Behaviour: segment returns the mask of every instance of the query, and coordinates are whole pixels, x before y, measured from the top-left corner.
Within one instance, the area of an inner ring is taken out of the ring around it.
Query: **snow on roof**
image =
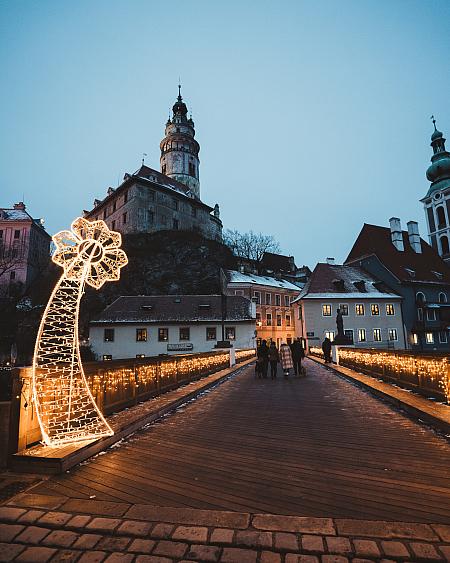
[[[12,209],[1,209],[3,215],[2,219],[9,220],[29,220],[27,221],[33,220],[29,214],[25,211],[24,210]]]
[[[300,287],[289,282],[285,280],[266,276],[262,276],[250,274],[245,274],[238,271],[231,270],[227,270],[228,278],[230,283],[238,283],[253,284],[265,286],[281,288],[283,289],[294,290],[298,292],[302,290]]]
[[[297,302],[303,299],[354,299],[358,301],[366,299],[402,299],[402,297],[396,294],[392,293],[376,292],[365,292],[357,293],[353,292],[347,293],[307,293],[303,295],[298,296],[293,302]]]

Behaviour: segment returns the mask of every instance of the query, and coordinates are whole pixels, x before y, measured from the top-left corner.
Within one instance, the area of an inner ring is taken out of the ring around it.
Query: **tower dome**
[[[193,119],[187,117],[188,110],[181,95],[181,85],[178,85],[178,96],[176,101],[172,108],[172,116],[168,119],[165,129],[165,136],[160,144],[161,153],[160,162],[162,173],[186,185],[196,199],[200,199],[199,164],[199,157],[200,145],[195,139],[195,131]]]
[[[431,160],[432,163],[427,170],[426,175],[429,181],[433,182],[432,187],[434,183],[438,182],[443,179],[450,178],[450,153],[445,150],[445,143],[446,139],[443,137],[443,133],[436,129],[436,121],[433,116],[434,131],[431,137],[431,145],[433,149],[433,154]]]

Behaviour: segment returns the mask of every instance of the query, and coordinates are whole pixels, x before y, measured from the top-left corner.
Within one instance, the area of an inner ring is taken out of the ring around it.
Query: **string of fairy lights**
[[[339,351],[339,364],[352,369],[367,371],[382,377],[386,375],[394,379],[415,385],[433,391],[439,391],[444,394],[448,402],[450,398],[450,357],[422,356],[405,352],[399,353],[384,350],[356,349],[341,347]],[[320,347],[310,347],[310,354],[323,358],[323,353]]]
[[[114,434],[96,404],[89,387],[82,367],[79,348],[78,327],[79,306],[86,284],[98,289],[107,281],[119,280],[121,267],[127,265],[127,256],[119,247],[121,243],[121,234],[109,230],[103,221],[90,222],[78,217],[71,225],[71,231],[61,231],[52,237],[56,249],[51,260],[63,267],[64,272],[53,290],[41,321],[35,347],[32,376],[33,399],[43,439],[46,444],[53,446]]]

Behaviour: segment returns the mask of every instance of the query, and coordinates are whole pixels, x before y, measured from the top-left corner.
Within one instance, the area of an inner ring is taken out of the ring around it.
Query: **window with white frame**
[[[417,345],[419,340],[418,339],[418,334],[416,333],[412,333],[412,343],[415,345]]]
[[[331,304],[322,304],[322,315],[325,316],[331,316],[332,312],[332,308]]]
[[[267,326],[271,326],[272,324],[272,314],[270,313],[266,313],[266,324]]]
[[[266,305],[270,305],[271,303],[271,293],[266,293],[265,296],[265,303]]]
[[[366,342],[366,329],[362,328],[360,329],[358,329],[358,341],[361,342]]]
[[[286,314],[285,316],[286,326],[289,327],[291,326],[291,316],[290,314]]]
[[[377,304],[371,304],[371,315],[374,316],[379,316],[380,312],[379,309],[379,305]]]
[[[325,331],[325,336],[327,339],[328,337],[331,342],[335,341],[334,340],[335,332],[333,331]]]
[[[179,330],[179,340],[182,341],[188,341],[190,338],[190,327],[180,327]]]
[[[434,342],[434,336],[433,332],[427,332],[425,335],[425,339],[427,344],[433,344]]]
[[[386,315],[389,316],[395,315],[395,311],[394,306],[392,303],[387,303],[386,306]]]
[[[382,340],[381,329],[377,328],[376,328],[374,329],[373,330],[373,335],[374,341],[379,342],[383,341]]]
[[[353,329],[345,329],[344,332],[344,334],[350,341],[352,344],[354,341],[354,336]]]
[[[108,329],[104,329],[104,342],[114,342],[114,340],[115,332],[113,328],[106,328]]]
[[[235,327],[226,327],[225,330],[225,339],[228,340],[235,340],[236,338],[236,331]]]
[[[217,339],[216,334],[216,327],[206,327],[206,340],[215,340]]]
[[[254,291],[254,299],[257,305],[261,303],[261,295],[259,291]]]
[[[355,314],[358,316],[363,316],[365,315],[365,311],[364,304],[355,304]]]
[[[282,325],[282,316],[281,314],[277,314],[276,317],[276,322],[278,327],[281,327]]]
[[[348,316],[349,312],[348,304],[339,304],[339,308],[342,315],[343,316]]]
[[[435,321],[436,319],[436,311],[433,309],[427,309],[427,320],[431,321]]]
[[[396,341],[398,340],[397,329],[393,328],[391,328],[388,330],[389,340],[392,341]]]
[[[418,309],[417,307],[417,318],[419,321],[423,321],[423,309],[419,307]]]
[[[290,305],[290,299],[289,295],[284,295],[284,305],[285,307],[289,307]]]
[[[238,296],[243,296],[244,294],[244,290],[240,289],[239,290],[235,290],[235,295]]]
[[[439,303],[447,303],[447,296],[444,292],[440,292],[439,295],[438,299]]]
[[[445,330],[441,330],[443,331],[439,331],[439,342],[442,343],[447,343],[448,341],[447,331]]]
[[[279,294],[275,294],[275,305],[277,306],[281,306],[281,295]]]

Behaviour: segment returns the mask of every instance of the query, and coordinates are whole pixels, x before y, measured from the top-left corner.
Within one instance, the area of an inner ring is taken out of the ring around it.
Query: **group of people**
[[[274,341],[271,341],[270,346],[267,346],[267,341],[263,339],[257,351],[256,374],[258,378],[267,378],[269,366],[272,380],[277,377],[278,364],[281,363],[284,374],[287,378],[291,369],[293,369],[296,376],[305,375],[306,372],[301,364],[305,354],[301,339],[297,338],[289,345],[283,342],[278,350]]]

